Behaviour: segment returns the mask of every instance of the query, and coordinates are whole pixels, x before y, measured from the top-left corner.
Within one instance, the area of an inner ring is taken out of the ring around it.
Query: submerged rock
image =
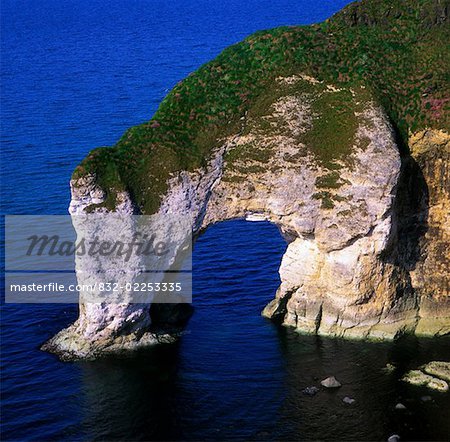
[[[314,396],[320,391],[318,387],[312,386],[308,387],[307,387],[304,389],[302,391],[303,394],[309,396]]]
[[[331,376],[321,381],[321,385],[327,388],[338,388],[342,386],[342,384],[333,376]]]
[[[450,382],[450,362],[432,361],[421,368],[424,372],[432,376],[434,376],[446,381]]]
[[[390,373],[394,372],[396,367],[393,364],[387,363],[385,367],[384,366],[383,370],[385,373]]]
[[[343,402],[346,404],[350,405],[354,403],[355,401],[356,403],[356,400],[347,396],[343,398]]]
[[[396,410],[406,410],[407,408],[406,406],[401,403],[397,403],[395,407]]]
[[[410,370],[402,379],[402,380],[412,385],[423,386],[439,391],[444,392],[448,391],[449,387],[446,381],[443,380],[424,373],[419,370]]]
[[[399,435],[395,434],[393,435],[391,435],[387,440],[387,442],[399,442],[401,438],[400,437]]]

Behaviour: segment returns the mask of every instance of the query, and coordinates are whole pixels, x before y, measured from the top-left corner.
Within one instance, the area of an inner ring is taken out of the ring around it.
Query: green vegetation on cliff
[[[409,133],[427,127],[448,128],[450,78],[448,70],[450,63],[450,36],[447,13],[450,8],[448,0],[364,0],[349,5],[326,22],[310,26],[284,27],[258,32],[225,50],[216,58],[179,83],[166,97],[153,117],[149,122],[129,129],[114,147],[94,149],[74,172],[74,179],[88,173],[94,174],[98,183],[108,194],[103,206],[113,209],[116,192],[124,189],[128,191],[144,213],[153,213],[158,209],[161,197],[167,189],[167,180],[172,173],[181,170],[191,170],[203,166],[211,151],[227,136],[238,132],[241,126],[241,118],[260,104],[262,95],[268,96],[275,87],[276,77],[304,74],[336,85],[345,89],[363,84],[384,108],[405,145]],[[305,143],[313,150],[318,137],[326,141],[321,153],[330,170],[336,157],[343,154],[338,147],[348,144],[350,116],[344,100],[337,104],[338,113],[316,122]]]

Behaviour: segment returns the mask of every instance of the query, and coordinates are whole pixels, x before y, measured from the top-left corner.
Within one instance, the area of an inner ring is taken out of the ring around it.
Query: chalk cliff
[[[114,148],[95,149],[76,170],[71,182],[72,196],[70,214],[116,211],[128,217],[134,214],[171,214],[190,218],[193,236],[214,223],[256,214],[276,224],[289,244],[280,266],[281,284],[274,299],[262,313],[302,332],[345,337],[392,339],[406,332],[433,337],[450,333],[449,265],[450,261],[449,159],[450,148],[446,54],[448,1],[398,2],[367,0],[351,5],[325,23],[308,27],[283,28],[258,33],[228,50],[174,88],[150,122],[129,130]],[[78,321],[43,345],[65,358],[86,357],[133,348],[172,338],[157,330],[184,317],[175,306],[162,307],[123,303],[110,305],[82,303]],[[85,271],[77,273],[79,281],[99,277]]]

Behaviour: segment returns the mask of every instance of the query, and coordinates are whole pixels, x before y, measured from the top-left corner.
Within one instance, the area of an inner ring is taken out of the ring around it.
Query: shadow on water
[[[385,440],[395,432],[405,440],[447,440],[450,433],[450,400],[449,395],[406,384],[400,380],[407,370],[415,368],[431,360],[450,359],[450,339],[432,340],[420,340],[414,337],[404,337],[392,343],[374,343],[298,335],[293,330],[280,329],[280,343],[286,364],[287,397],[279,412],[276,428],[280,429],[277,438],[291,439],[297,434],[300,440]],[[320,386],[320,380],[333,375],[343,384],[338,390],[322,390],[314,397],[305,396],[300,391],[307,386]],[[356,401],[348,406],[342,400],[347,396]],[[400,402],[406,406],[407,410],[396,410],[395,406]],[[388,363],[395,367],[391,372],[385,368]],[[432,400],[424,401],[424,396],[430,396]]]
[[[233,361],[227,360],[210,367],[211,362],[205,357],[203,372],[195,371],[195,364],[182,351],[183,343],[163,346],[136,354],[132,357],[108,359],[87,363],[80,363],[82,374],[81,394],[83,398],[82,407],[85,412],[80,426],[91,440],[200,440],[288,440],[385,440],[393,433],[401,434],[402,440],[448,440],[450,399],[448,395],[404,384],[399,380],[405,371],[433,359],[440,359],[450,348],[450,340],[420,340],[413,338],[404,338],[396,342],[383,344],[356,342],[310,336],[301,336],[291,330],[265,323],[278,337],[279,372],[267,373],[267,369],[274,368],[266,364],[259,372],[241,366],[241,376],[235,376]],[[313,398],[301,393],[305,387],[314,385],[320,387],[320,380],[333,374],[343,384],[340,389],[331,391],[323,389]],[[346,405],[341,400],[346,396],[356,399],[354,404]],[[400,402],[406,406],[407,410],[395,410],[395,405]],[[396,367],[391,373],[384,368],[388,362]],[[251,415],[252,408],[261,413],[256,417]],[[430,400],[424,401],[423,396],[431,396]],[[241,402],[243,409],[234,409]]]
[[[177,403],[177,368],[179,364],[178,344],[164,345],[136,353],[132,356],[119,358],[110,358],[99,361],[81,363],[82,379],[81,393],[83,397],[82,408],[84,412],[81,425],[90,440],[179,440],[183,437],[179,426],[180,418]]]

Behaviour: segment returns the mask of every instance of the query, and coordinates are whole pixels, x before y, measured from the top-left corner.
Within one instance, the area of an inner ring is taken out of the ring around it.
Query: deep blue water
[[[1,410],[2,440],[318,440],[384,440],[395,431],[406,439],[446,439],[449,434],[449,397],[402,385],[397,380],[405,370],[428,360],[449,357],[448,341],[407,339],[393,344],[372,344],[299,336],[260,317],[259,312],[274,295],[278,282],[277,270],[285,245],[276,228],[270,224],[233,221],[212,227],[199,240],[194,251],[194,313],[181,340],[176,345],[162,346],[125,358],[114,358],[93,362],[64,363],[37,349],[47,338],[77,318],[77,305],[1,305]],[[69,200],[68,182],[73,169],[92,147],[113,144],[129,126],[148,120],[167,91],[178,81],[230,45],[254,31],[280,25],[305,24],[325,19],[349,1],[281,0],[220,1],[216,0],[174,1],[151,0],[107,1],[8,0],[1,3],[1,142],[2,214],[65,214]],[[312,399],[301,394],[301,389],[333,373],[345,384],[338,392],[323,392]],[[389,361],[399,366],[392,375],[384,374],[381,369]],[[351,408],[341,403],[346,394],[358,400]],[[392,409],[401,400],[409,409],[401,414]],[[424,403],[419,397],[430,393],[432,401]]]

